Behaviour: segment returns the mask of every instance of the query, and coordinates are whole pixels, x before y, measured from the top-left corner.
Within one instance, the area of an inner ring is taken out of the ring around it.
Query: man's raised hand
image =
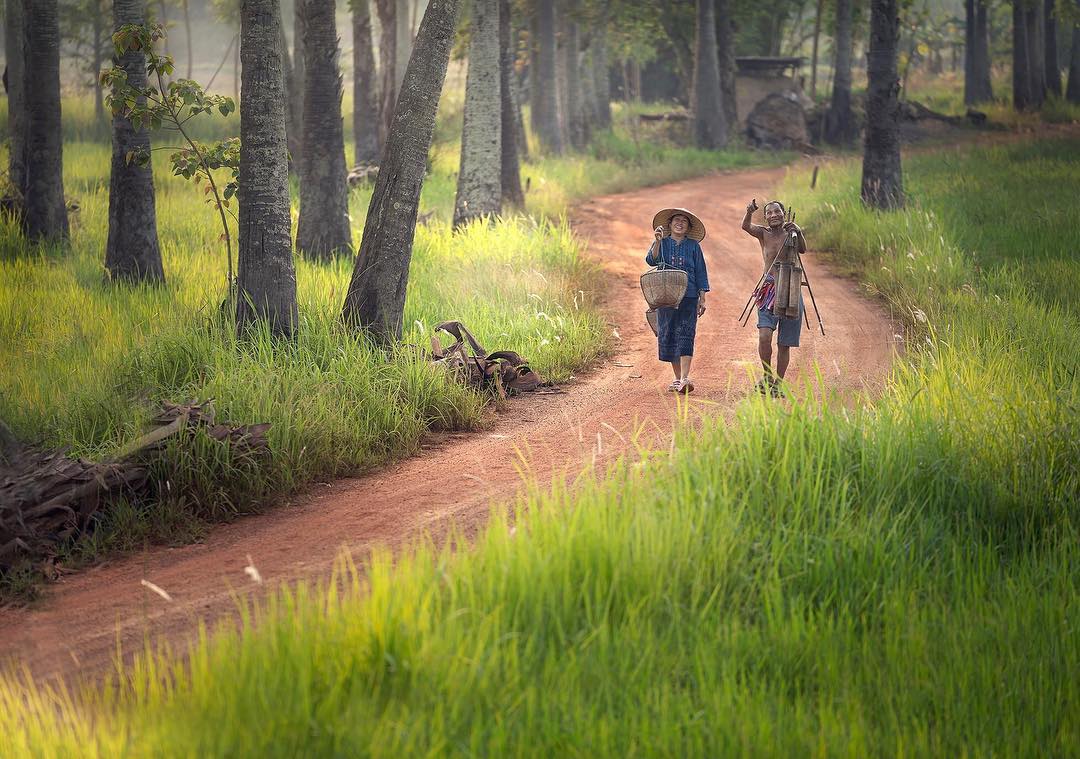
[[[756,203],[756,197],[747,205],[747,212],[751,214],[758,209],[758,205]]]

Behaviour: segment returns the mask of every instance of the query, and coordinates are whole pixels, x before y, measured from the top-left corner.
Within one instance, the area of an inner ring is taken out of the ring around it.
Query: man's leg
[[[787,370],[790,358],[790,346],[779,345],[777,346],[776,369],[776,373],[779,380],[783,380]]]
[[[773,369],[771,365],[772,355],[772,350],[773,330],[768,328],[759,328],[759,355],[761,359],[766,378],[770,380],[773,376]]]

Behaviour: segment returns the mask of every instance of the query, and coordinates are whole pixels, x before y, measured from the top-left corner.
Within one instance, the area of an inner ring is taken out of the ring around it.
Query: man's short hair
[[[786,210],[782,202],[778,200],[774,200],[766,203],[762,209],[763,213],[767,212],[769,206],[774,204],[779,206],[782,213],[786,213]]]

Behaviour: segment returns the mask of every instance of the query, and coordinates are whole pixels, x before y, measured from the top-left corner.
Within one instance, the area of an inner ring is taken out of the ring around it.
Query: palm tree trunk
[[[156,224],[155,195],[151,167],[127,161],[131,151],[150,151],[150,136],[147,127],[136,130],[129,119],[122,115],[115,115],[112,121],[112,157],[109,196],[109,218],[105,265],[109,276],[114,280],[160,283],[165,281]],[[126,24],[144,24],[146,19],[145,0],[113,0],[115,30]],[[144,51],[129,51],[116,62],[127,72],[127,83],[138,89],[145,88],[147,77]]]
[[[592,43],[592,57],[593,75],[597,108],[595,116],[595,125],[597,129],[606,129],[610,127],[612,122],[611,107],[610,103],[611,97],[608,48],[608,43],[606,31],[607,15],[601,18],[600,28],[595,31]]]
[[[563,150],[563,142],[559,124],[558,92],[556,87],[557,69],[556,25],[554,7],[554,0],[537,0],[537,17],[538,71],[532,81],[532,86],[538,89],[537,110],[534,123],[541,143],[546,151],[553,154],[561,154]]]
[[[977,102],[988,102],[993,100],[993,90],[991,76],[991,60],[989,44],[989,10],[987,0],[975,0],[975,29],[973,43],[975,47],[975,53],[973,59],[974,94]]]
[[[26,137],[25,66],[23,0],[5,0],[4,14],[8,110],[9,142],[9,178],[12,190],[12,197],[4,201],[9,204],[21,220],[23,215],[26,185]]]
[[[265,321],[273,334],[291,335],[297,323],[296,280],[292,255],[284,85],[282,66],[280,0],[243,0],[240,41],[244,97],[240,103],[242,146],[239,179],[239,232],[237,326],[239,331],[256,321]]]
[[[439,102],[454,36],[459,0],[431,0],[420,26],[402,88],[394,119],[395,128],[391,131],[369,207],[361,244],[343,309],[343,317],[346,322],[366,330],[384,346],[400,339],[419,200]]]
[[[1070,62],[1066,95],[1068,102],[1075,104],[1080,103],[1080,21],[1074,21],[1072,31]],[[1080,11],[1080,0],[1077,0],[1077,10]]]
[[[287,131],[287,135],[293,171],[299,174],[303,158],[303,112],[305,73],[304,57],[305,17],[305,4],[307,0],[295,0],[293,22],[292,86],[288,88],[289,101],[286,105],[290,112],[288,118],[293,127],[292,131]]]
[[[1044,43],[1045,51],[1044,59],[1045,73],[1044,77],[1047,92],[1060,97],[1062,93],[1061,73],[1058,64],[1057,35],[1057,23],[1055,13],[1055,0],[1044,0]]]
[[[581,69],[580,40],[579,25],[571,18],[567,18],[565,28],[565,37],[563,50],[565,71],[564,81],[566,90],[565,96],[567,133],[570,143],[575,150],[584,150],[588,142],[588,133],[585,118],[583,92],[578,73]]]
[[[520,118],[514,83],[516,78],[514,70],[515,50],[513,36],[510,0],[498,0],[499,22],[499,71],[501,102],[500,108],[501,142],[500,171],[501,205],[524,208],[524,198],[520,175],[520,158],[518,125]]]
[[[1027,42],[1030,84],[1030,89],[1032,100],[1032,106],[1037,109],[1042,107],[1045,100],[1046,90],[1045,72],[1044,68],[1042,6],[1038,0],[1034,0],[1034,6],[1025,10],[1025,27],[1027,35]]]
[[[455,227],[481,216],[498,214],[501,209],[502,102],[500,64],[500,27],[499,0],[472,0],[472,13],[460,163],[453,221]]]
[[[356,0],[352,5],[354,89],[353,128],[356,164],[377,164],[379,159],[379,142],[378,99],[369,2],[365,0]]]
[[[304,52],[305,69],[303,137],[304,141],[300,177],[300,206],[297,230],[297,247],[301,254],[319,260],[328,260],[339,254],[352,254],[352,246],[348,207],[348,191],[341,110],[342,80],[339,70],[339,52],[334,0],[306,0]]]
[[[825,141],[835,145],[850,145],[854,143],[857,130],[851,105],[853,0],[836,0],[835,64],[830,105],[825,114],[824,137]]]
[[[736,74],[734,30],[732,18],[732,0],[714,0],[717,25],[718,58],[722,103],[729,135],[737,129],[738,118],[736,92]]]
[[[410,5],[409,0],[396,0],[395,19],[395,31],[396,35],[395,48],[395,82],[396,88],[400,89],[409,60],[412,46],[412,33],[410,21]]]
[[[379,144],[386,146],[397,99],[398,85],[395,74],[396,60],[396,11],[395,0],[374,0],[380,25],[379,54],[379,74],[380,120]]]
[[[1033,98],[1031,90],[1030,61],[1028,45],[1028,36],[1026,27],[1027,19],[1023,6],[1023,0],[1013,0],[1013,69],[1012,73],[1013,95],[1013,105],[1015,110],[1025,110],[1032,106]]]
[[[59,55],[60,39],[57,0],[23,0],[24,38],[24,92],[26,107],[26,177],[24,230],[29,239],[53,242],[68,239],[69,231],[62,179],[62,151]]]
[[[707,149],[719,149],[727,144],[726,118],[723,107],[721,94],[714,0],[696,0],[696,24],[693,93],[693,131],[695,145]]]
[[[888,209],[901,207],[904,203],[900,149],[897,56],[897,46],[899,35],[897,0],[871,0],[870,45],[867,55],[868,67],[868,84],[866,104],[866,130],[861,188],[862,201],[873,208]]]
[[[286,99],[285,107],[286,133],[287,144],[289,152],[289,167],[291,172],[298,173],[298,163],[301,150],[302,90],[297,80],[294,67],[289,52],[287,39],[284,29],[284,24],[281,23],[279,31],[283,85]],[[294,106],[299,101],[300,108]]]
[[[92,61],[92,73],[94,84],[94,99],[95,125],[103,125],[105,119],[102,86],[100,82],[100,75],[103,65],[102,49],[106,40],[106,10],[103,6],[102,0],[95,0],[95,11],[92,21],[92,41],[93,47],[90,53]]]
[[[816,99],[817,70],[819,45],[823,7],[823,0],[817,0],[812,45],[811,73],[810,94],[811,99]]]

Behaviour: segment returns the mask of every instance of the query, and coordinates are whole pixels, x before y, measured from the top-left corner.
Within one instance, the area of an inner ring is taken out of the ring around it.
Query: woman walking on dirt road
[[[653,218],[654,240],[646,255],[646,263],[656,266],[662,262],[667,266],[685,271],[688,276],[687,290],[678,307],[657,309],[657,332],[659,360],[671,363],[675,378],[668,388],[669,392],[688,393],[693,391],[694,385],[689,375],[694,349],[697,320],[706,310],[705,295],[710,289],[702,250],[699,243],[705,236],[705,227],[697,216],[684,208],[670,208],[659,211]]]

